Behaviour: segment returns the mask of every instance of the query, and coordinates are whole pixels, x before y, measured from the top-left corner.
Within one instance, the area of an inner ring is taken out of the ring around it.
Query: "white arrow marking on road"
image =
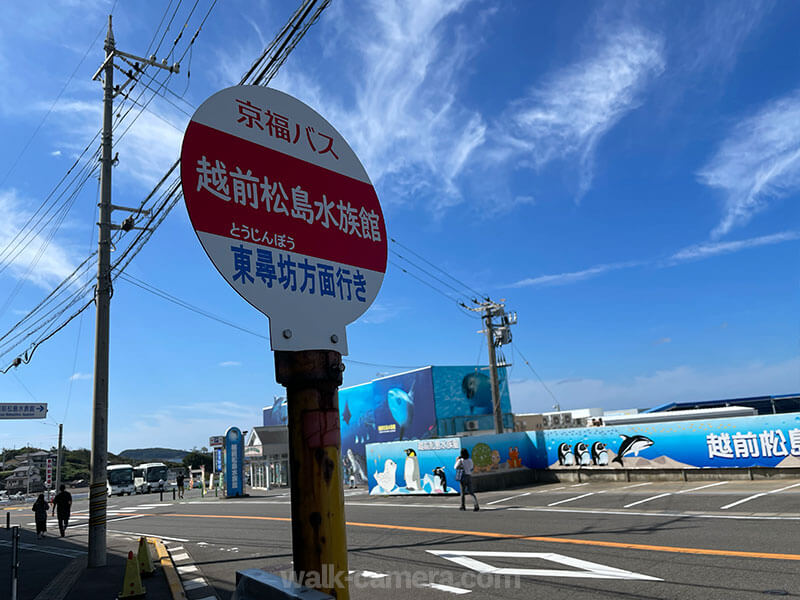
[[[499,575],[510,575],[542,577],[590,578],[607,579],[663,581],[658,578],[611,567],[554,553],[521,552],[480,551],[426,550],[428,552],[478,572]],[[499,568],[473,558],[472,557],[532,558],[544,560],[582,570],[572,571],[556,569]]]

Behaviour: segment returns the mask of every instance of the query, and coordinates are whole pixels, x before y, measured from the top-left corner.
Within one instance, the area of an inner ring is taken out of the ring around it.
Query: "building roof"
[[[703,401],[671,402],[642,411],[648,413],[682,410],[710,408],[728,406],[747,406],[757,409],[759,414],[767,414],[800,411],[800,394],[792,394],[788,395],[771,395]]]

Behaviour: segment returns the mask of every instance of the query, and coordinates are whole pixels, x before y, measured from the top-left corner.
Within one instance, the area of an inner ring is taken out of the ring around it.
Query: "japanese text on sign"
[[[728,459],[741,458],[775,457],[800,456],[800,429],[795,428],[788,431],[788,440],[783,431],[778,429],[763,431],[759,434],[738,432],[733,434],[724,433],[720,434],[710,434],[706,436],[709,458],[724,458]]]
[[[298,185],[292,188],[287,192],[282,182],[275,179],[271,180],[265,175],[261,177],[255,176],[249,168],[245,173],[238,167],[233,170],[228,170],[225,164],[219,160],[215,160],[213,166],[204,154],[197,162],[196,173],[198,174],[196,191],[205,190],[219,199],[255,209],[263,208],[266,212],[279,213],[304,221],[310,225],[316,222],[328,230],[332,225],[344,234],[376,242],[381,242],[380,217],[374,210],[368,211],[363,207],[359,210],[349,202],[328,200],[326,193],[311,203],[307,191]]]
[[[460,449],[460,443],[458,439],[438,439],[436,440],[421,440],[418,444],[418,450],[423,451],[431,451],[449,449]]]
[[[232,279],[242,285],[255,284],[257,278],[269,288],[279,285],[285,290],[313,295],[328,296],[345,301],[365,302],[367,289],[366,277],[360,271],[339,267],[318,260],[314,262],[305,257],[301,260],[289,253],[277,253],[277,260],[274,260],[273,251],[262,248],[256,248],[255,269],[252,264],[253,250],[240,244],[231,246],[234,273]],[[301,280],[298,284],[298,274]]]
[[[307,145],[310,150],[318,154],[329,154],[336,160],[340,159],[333,147],[333,137],[317,131],[312,126],[303,126],[299,123],[291,123],[288,117],[274,112],[268,108],[264,109],[253,104],[248,100],[236,99],[237,105],[237,123],[244,127],[264,131],[266,135],[289,144],[295,145],[299,142]]]

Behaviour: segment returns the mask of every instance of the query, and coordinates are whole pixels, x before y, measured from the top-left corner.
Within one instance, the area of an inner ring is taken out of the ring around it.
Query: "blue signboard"
[[[0,403],[0,419],[36,419],[41,418],[43,419],[47,417],[47,403]]]
[[[225,473],[226,497],[238,497],[243,495],[243,472],[244,440],[243,435],[240,429],[236,427],[230,427],[225,434]]]
[[[223,448],[214,448],[215,472],[223,472]]]

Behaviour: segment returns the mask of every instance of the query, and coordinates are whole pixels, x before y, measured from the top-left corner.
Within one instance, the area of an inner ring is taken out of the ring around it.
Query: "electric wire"
[[[0,338],[5,344],[0,345],[0,358],[22,342],[44,329],[40,336],[32,342],[22,355],[18,356],[8,367],[0,371],[4,373],[21,362],[26,364],[31,360],[36,349],[63,328],[93,303],[94,297],[80,306],[81,299],[93,288],[88,282],[43,314],[34,316],[31,312],[23,320],[31,318],[26,329],[10,337],[16,326]],[[266,50],[279,47],[279,51],[267,58],[267,62],[253,81],[246,81],[254,72],[258,71],[269,52],[262,53],[262,58],[256,61],[242,79],[241,83],[258,83],[266,85],[298,42],[329,2],[321,3],[309,21],[303,24],[303,20],[309,15],[316,1],[303,3],[289,23],[281,31],[283,36],[291,30],[290,38],[281,42],[278,36]],[[179,178],[175,178],[152,204],[157,205],[146,218],[146,224],[112,264],[112,280],[116,279],[138,253],[181,198]],[[140,203],[140,208],[144,207],[158,192],[161,187],[179,165],[177,160],[149,195]],[[182,55],[186,55],[216,3],[214,0],[200,26]],[[123,122],[136,104],[132,102],[123,115],[118,107],[115,129]],[[79,306],[63,322],[56,326],[51,324],[75,306]],[[76,272],[58,286],[61,295]],[[154,92],[134,118],[134,122],[155,96]],[[172,74],[171,72],[163,81],[159,82],[160,87],[166,86]],[[115,136],[116,141],[122,138],[134,123],[130,123],[121,136]],[[122,233],[118,231],[113,240],[120,241]],[[55,295],[51,291],[50,303],[54,304]],[[143,216],[139,215],[136,224],[142,223]],[[296,16],[301,13],[303,18],[296,20]],[[163,41],[164,33],[156,52]]]
[[[551,397],[556,404],[556,406],[560,404],[550,389],[531,364],[525,357],[521,350],[517,346],[514,352],[518,352],[526,365],[530,368],[541,384]]]
[[[396,240],[395,238],[390,237],[390,241],[401,247],[440,272],[454,281],[465,289],[468,290],[477,297],[489,301],[489,296],[478,291],[453,276],[448,272],[437,265],[429,261],[424,257],[416,252],[412,249]]]

